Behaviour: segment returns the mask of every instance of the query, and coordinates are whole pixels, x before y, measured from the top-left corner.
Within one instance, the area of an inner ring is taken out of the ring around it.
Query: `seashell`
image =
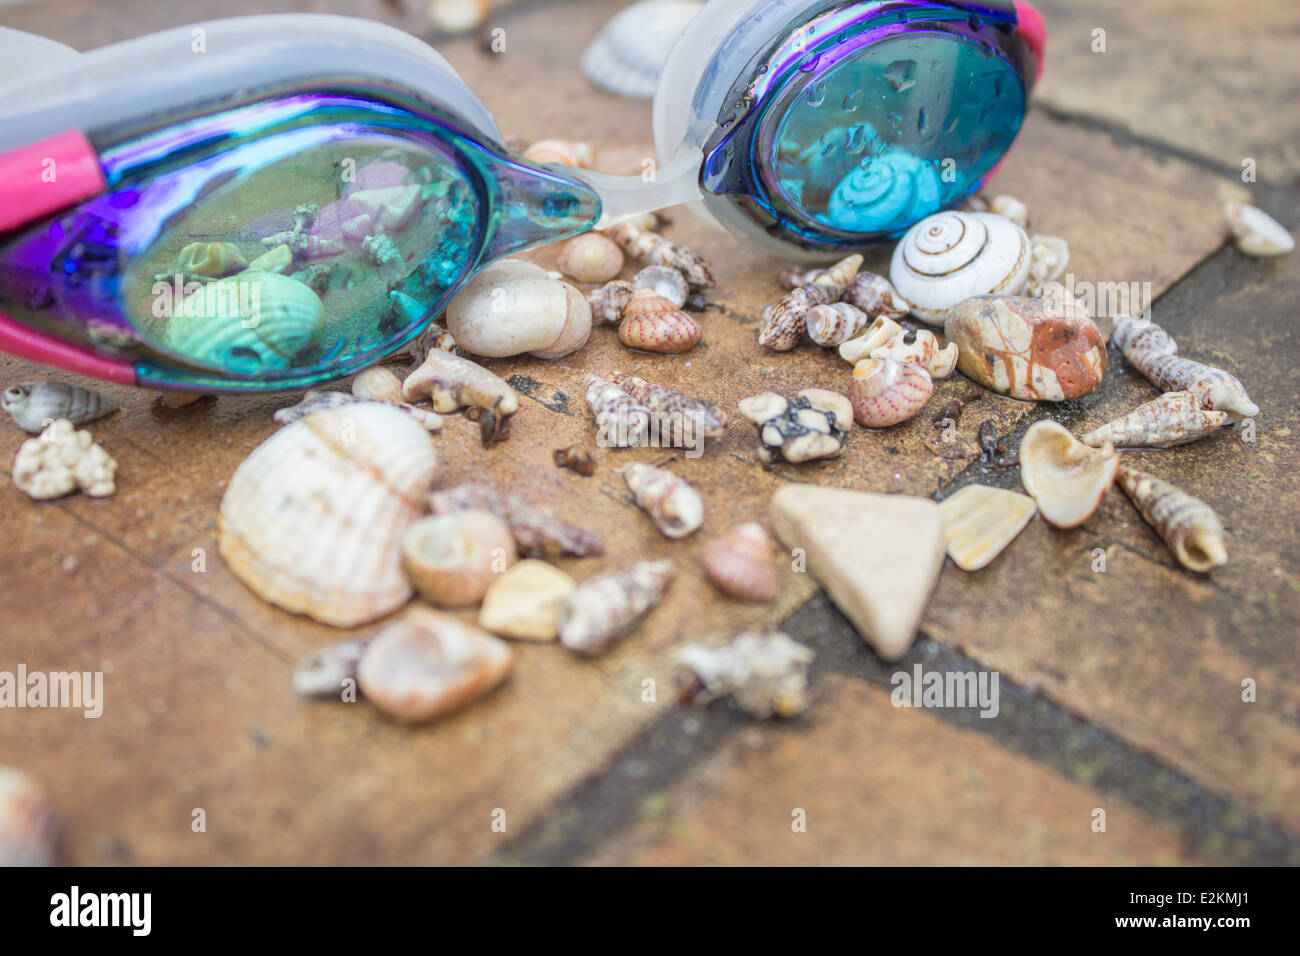
[[[279,274],[285,273],[293,264],[293,255],[290,246],[286,244],[281,244],[255,258],[248,266],[248,271],[258,271]]]
[[[347,205],[351,217],[368,216],[377,232],[389,232],[400,231],[411,224],[422,205],[421,186],[414,183],[377,188],[355,190],[347,196]]]
[[[808,310],[806,317],[807,330],[809,337],[814,343],[824,346],[837,346],[863,332],[871,321],[865,312],[845,302],[816,305]]]
[[[713,288],[714,279],[705,260],[694,251],[665,239],[661,236],[630,221],[622,221],[606,230],[606,234],[633,258],[646,264],[670,267],[679,270],[693,289]]]
[[[576,585],[573,579],[562,571],[542,561],[527,559],[514,565],[494,581],[484,597],[479,615],[480,626],[500,636],[513,639],[539,641],[555,641],[558,637],[560,615],[565,601]]]
[[[1023,229],[1027,229],[1029,214],[1026,204],[1015,197],[1005,194],[1000,194],[992,198],[988,203],[988,212],[1010,219]]]
[[[964,300],[949,311],[944,327],[949,342],[958,345],[957,367],[964,375],[992,390],[1022,400],[1060,401],[1088,395],[1098,387],[1106,370],[1106,348],[1100,332],[1082,305],[1054,297],[1040,299],[1009,295],[980,295]]]
[[[1089,445],[1100,446],[1108,442],[1117,448],[1128,447],[1166,448],[1188,443],[1218,430],[1230,422],[1229,413],[1204,409],[1199,398],[1191,392],[1168,392],[1126,414],[1081,436],[1080,440]]]
[[[514,654],[507,644],[475,626],[430,608],[416,607],[375,635],[368,645],[358,667],[358,684],[366,698],[387,716],[401,723],[425,723],[460,709],[492,690],[510,673]]]
[[[446,324],[460,348],[477,355],[497,358],[529,353],[539,358],[552,359],[570,354],[587,342],[591,327],[591,313],[585,298],[574,286],[548,278],[531,264],[506,260],[487,267],[466,286],[449,304],[446,311]],[[532,275],[522,267],[538,270]]]
[[[604,379],[589,374],[584,381],[584,398],[595,416],[598,432],[597,443],[604,447],[639,447],[645,442],[650,426],[650,410],[643,405],[638,403],[622,388]]]
[[[446,413],[468,406],[481,409],[479,424],[482,440],[485,446],[498,437],[504,428],[506,419],[518,410],[518,394],[502,379],[473,362],[450,353],[435,349],[428,353],[422,365],[410,374],[403,382],[403,398],[408,402],[414,402],[426,397],[430,398],[435,412]]]
[[[515,495],[502,493],[492,485],[484,483],[469,483],[428,495],[428,504],[433,515],[445,514],[468,510],[487,510],[505,520],[516,543],[518,552],[528,557],[568,555],[583,557],[604,554],[604,544],[598,535],[554,517],[548,510],[528,505]]]
[[[437,469],[432,442],[423,428],[398,409],[380,403],[360,402],[311,415],[285,427],[261,444],[232,474],[217,517],[220,553],[237,577],[260,597],[280,607],[335,626],[350,627],[382,617],[408,601],[413,591],[401,567],[401,545],[406,532],[419,516],[421,501]]]
[[[355,686],[358,666],[369,639],[343,641],[316,649],[303,658],[292,673],[292,689],[301,696],[318,697],[341,697],[344,691]]]
[[[766,463],[778,457],[794,463],[835,456],[842,451],[853,416],[853,407],[843,395],[820,389],[805,389],[791,400],[770,391],[739,401],[740,412],[759,427],[760,443],[759,458]]]
[[[377,366],[364,370],[355,377],[352,384],[352,393],[357,399],[397,404],[402,403],[402,382],[394,372],[382,366]]]
[[[379,234],[366,236],[361,243],[362,249],[368,260],[377,266],[380,276],[386,280],[391,281],[402,278],[406,271],[406,261],[398,247],[388,235]]]
[[[505,521],[492,512],[483,510],[465,510],[423,518],[411,525],[403,538],[402,559],[407,576],[420,594],[434,604],[445,607],[466,607],[478,604],[495,578],[517,560],[516,543]]]
[[[1235,420],[1252,417],[1259,413],[1259,408],[1250,398],[1241,382],[1226,371],[1175,355],[1178,345],[1163,329],[1147,320],[1121,314],[1116,316],[1112,339],[1133,366],[1158,388],[1165,392],[1188,391],[1197,396],[1205,408],[1228,413]]]
[[[1184,567],[1197,572],[1205,572],[1228,563],[1222,524],[1212,508],[1203,501],[1152,475],[1128,466],[1120,466],[1118,474],[1119,484],[1148,523],[1154,528]]]
[[[524,158],[539,164],[556,163],[574,168],[594,169],[594,151],[588,143],[549,139],[539,141],[526,148],[522,154]]]
[[[876,359],[889,358],[899,361],[919,364],[927,371],[932,379],[944,378],[952,373],[958,361],[959,349],[954,342],[941,349],[935,335],[927,330],[917,330],[911,343],[907,342],[908,333],[901,329],[890,341],[872,351],[869,356]]]
[[[584,50],[580,61],[583,74],[598,88],[625,97],[646,100],[654,98],[660,74],[677,39],[704,4],[699,0],[643,0],[619,12],[600,31]]]
[[[900,324],[887,317],[882,316],[875,319],[862,334],[841,344],[838,350],[841,358],[854,364],[863,359],[870,357],[871,352],[889,342],[905,330]]]
[[[1096,448],[1083,444],[1055,421],[1045,420],[1031,426],[1022,439],[1019,451],[1022,484],[1035,500],[1044,518],[1058,528],[1066,529],[1080,526],[1094,513],[1114,479],[1119,460],[1114,448],[1108,443]]]
[[[990,207],[989,202],[983,197],[977,194],[972,194],[965,199],[957,208],[963,211],[970,212],[990,212]]]
[[[584,477],[591,477],[595,472],[596,465],[592,455],[586,450],[576,445],[553,450],[553,459],[557,467],[571,471]]]
[[[1033,517],[1037,509],[1035,501],[1028,496],[1008,490],[973,484],[963,487],[940,503],[939,508],[943,521],[947,552],[957,566],[968,572],[980,570],[992,562],[1020,533]]]
[[[689,296],[689,286],[685,277],[678,269],[666,266],[647,266],[636,274],[632,280],[633,291],[648,290],[670,301],[675,307],[680,308],[685,304]]]
[[[706,575],[713,584],[728,597],[752,603],[770,603],[778,595],[781,584],[775,561],[777,552],[775,543],[764,527],[754,521],[735,526],[724,535],[711,540],[701,549],[700,558]]]
[[[890,279],[902,297],[911,304],[911,314],[932,325],[942,325],[948,309],[973,296],[1019,294],[1028,279],[1031,259],[1029,240],[1023,229],[1007,218],[995,214],[948,211],[930,216],[915,224],[896,245],[891,262]]]
[[[338,391],[307,390],[297,404],[276,410],[273,414],[273,419],[282,425],[292,424],[315,413],[358,403],[361,399],[352,394]]]
[[[789,291],[812,282],[816,277],[826,270],[820,267],[792,266],[780,270],[777,274],[777,280],[783,289]]]
[[[253,272],[214,281],[180,300],[162,335],[166,347],[190,361],[224,371],[250,374],[263,370],[288,368],[297,353],[314,343],[324,329],[324,306],[314,290],[293,278],[266,272]]]
[[[172,409],[182,408],[194,403],[205,396],[205,393],[200,393],[170,390],[158,393],[163,405]]]
[[[714,649],[695,644],[685,646],[676,653],[677,661],[691,674],[692,682],[684,691],[683,702],[703,704],[730,694],[740,708],[756,719],[765,719],[775,714],[784,717],[793,717],[807,708],[806,692],[809,666],[816,655],[811,649],[794,641],[782,632],[761,633],[747,632],[736,637],[728,647]]]
[[[659,602],[674,573],[672,561],[641,562],[624,571],[609,572],[595,576],[583,582],[567,596],[561,612],[559,626],[559,640],[566,649],[581,654],[597,654],[607,649],[614,641],[630,632]]]
[[[14,460],[12,475],[15,486],[35,500],[46,500],[58,498],[78,490],[91,497],[107,497],[115,492],[116,461],[97,445],[88,431],[76,431],[72,423],[64,418],[53,421],[38,437],[24,441]]]
[[[1295,247],[1294,239],[1284,227],[1269,215],[1255,206],[1238,202],[1227,202],[1224,207],[1238,250],[1247,255],[1261,257],[1282,255],[1293,251]]]
[[[587,233],[568,241],[562,248],[559,256],[558,267],[561,272],[582,283],[603,283],[616,277],[624,265],[624,253],[613,241],[598,233]]]
[[[863,427],[875,429],[889,427],[911,418],[925,405],[933,391],[932,378],[922,365],[912,362],[905,362],[886,357],[875,357],[863,360],[855,365],[848,395],[853,411],[854,420]]]
[[[869,272],[859,272],[853,279],[844,293],[842,301],[863,311],[870,320],[883,316],[890,318],[901,318],[911,310],[911,304],[905,300],[885,277]]]
[[[430,0],[428,7],[428,14],[431,27],[437,32],[454,35],[468,33],[485,23],[494,6],[490,0]],[[496,6],[503,6],[502,0],[497,0]]]
[[[0,398],[0,403],[21,429],[33,434],[41,433],[53,420],[66,419],[75,426],[94,421],[110,414],[119,407],[116,402],[90,389],[52,381],[30,381],[8,387]]]
[[[862,262],[862,256],[854,254],[842,260],[830,268],[819,273],[809,284],[792,290],[765,312],[760,323],[759,344],[781,352],[792,349],[801,341],[807,327],[807,313],[813,306],[832,303],[839,300],[855,276]]]
[[[653,383],[632,374],[614,371],[609,374],[608,379],[621,389],[637,404],[648,409],[652,416],[662,419],[692,421],[692,433],[707,437],[719,437],[723,434],[727,421],[727,414],[716,405]],[[681,430],[684,435],[686,430],[684,426]]]
[[[43,790],[31,775],[12,767],[0,766],[0,867],[47,867],[59,864],[59,844],[62,821],[60,815]]]
[[[693,348],[702,338],[702,329],[691,315],[678,309],[672,302],[648,290],[643,289],[634,293],[625,309],[624,317],[618,328],[618,336],[621,343],[630,348],[665,354],[681,354]]]
[[[587,294],[586,299],[591,312],[593,324],[616,324],[621,321],[627,305],[636,290],[632,282],[625,280],[614,280]]]
[[[200,276],[210,278],[220,278],[240,271],[248,267],[248,262],[235,244],[228,242],[193,242],[183,248],[176,258],[175,273],[183,275]]]
[[[881,223],[888,222],[899,228],[920,218],[926,211],[942,206],[942,182],[936,164],[902,148],[886,148],[884,142],[868,126],[866,134],[857,134],[864,151],[869,151],[868,161],[855,164],[833,189],[827,208],[828,217],[841,229],[867,232],[880,228]],[[915,84],[915,79],[905,79],[897,89],[906,89]],[[886,72],[885,79],[893,81],[894,77]],[[814,144],[818,153],[824,147]],[[901,60],[894,64],[910,62]]]
[[[638,463],[629,463],[623,466],[624,479],[638,506],[647,513],[664,536],[674,539],[683,538],[698,530],[703,520],[703,503],[698,494],[684,479],[664,469]]]
[[[1068,242],[1061,237],[1036,235],[1030,239],[1030,265],[1029,276],[1023,291],[1024,296],[1043,297],[1045,284],[1055,280],[1064,273],[1070,258]]]

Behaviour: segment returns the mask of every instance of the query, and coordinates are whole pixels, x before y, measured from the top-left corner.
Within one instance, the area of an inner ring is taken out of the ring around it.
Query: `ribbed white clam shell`
[[[649,100],[654,97],[660,74],[673,46],[683,30],[704,5],[698,0],[644,0],[625,9],[611,19],[584,50],[581,61],[582,70],[591,82],[602,89],[630,98]]]
[[[948,211],[930,216],[914,225],[896,246],[891,262],[890,279],[901,296],[912,304],[912,315],[932,325],[942,325],[946,310],[972,296],[988,294],[1018,294],[1028,279],[1030,264],[1030,241],[1023,229],[1005,217],[983,213]]]
[[[378,403],[361,402],[317,413],[285,427],[259,446],[234,472],[222,502],[218,523],[220,554],[237,576],[259,596],[285,609],[337,626],[354,626],[383,616],[406,602],[413,592],[400,563],[403,536],[422,511],[422,499],[432,483],[436,462],[432,441],[422,426],[398,408]]]

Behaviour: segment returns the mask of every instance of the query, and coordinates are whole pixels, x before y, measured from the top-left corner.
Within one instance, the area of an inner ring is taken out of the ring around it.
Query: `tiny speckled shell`
[[[624,479],[638,506],[648,514],[662,533],[667,537],[675,539],[684,537],[698,530],[703,521],[704,509],[700,496],[684,479],[666,470],[639,463],[629,463],[623,466]]]
[[[948,555],[964,571],[976,571],[988,565],[1016,538],[1036,513],[1036,503],[1031,497],[1007,490],[980,485],[967,485],[940,503]]]
[[[863,427],[875,429],[889,427],[911,418],[925,405],[933,391],[933,384],[930,376],[922,366],[913,362],[902,362],[889,358],[873,358],[864,360],[855,366],[848,396],[854,412],[854,420]]]
[[[702,329],[693,317],[677,308],[668,300],[648,290],[640,290],[633,295],[626,308],[618,332],[620,342],[630,348],[665,354],[678,354],[688,351],[698,343],[702,336]]]
[[[759,326],[759,343],[765,347],[779,351],[787,351],[797,346],[806,332],[808,311],[815,306],[839,301],[860,267],[864,257],[855,254],[842,260],[830,268],[815,274],[809,284],[794,289],[765,311]]]

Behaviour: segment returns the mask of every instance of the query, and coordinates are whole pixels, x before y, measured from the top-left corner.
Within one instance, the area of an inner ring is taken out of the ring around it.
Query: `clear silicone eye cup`
[[[35,360],[127,383],[209,390],[288,389],[351,373],[411,340],[479,268],[498,257],[675,202],[697,200],[727,229],[788,254],[827,253],[885,238],[974,190],[1018,132],[1041,49],[1041,26],[1026,32],[1024,11],[1007,4],[713,1],[685,31],[666,68],[654,111],[660,153],[673,157],[653,183],[525,162],[505,151],[493,118],[434,51],[404,33],[365,21],[310,16],[242,18],[161,33],[80,56],[50,48],[45,67],[0,87],[0,348]]]

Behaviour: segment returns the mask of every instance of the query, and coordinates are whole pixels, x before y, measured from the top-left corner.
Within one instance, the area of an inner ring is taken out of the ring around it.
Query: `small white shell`
[[[583,52],[580,65],[588,79],[599,88],[630,98],[648,100],[654,97],[660,73],[677,38],[704,4],[698,0],[643,0],[621,11],[606,24]]]
[[[886,344],[904,331],[900,324],[885,316],[880,316],[859,336],[844,342],[839,347],[838,351],[842,359],[855,364],[861,360],[869,357],[872,351]]]
[[[1295,247],[1294,239],[1284,227],[1265,212],[1254,206],[1237,202],[1228,202],[1224,208],[1238,249],[1244,254],[1258,257],[1282,255],[1293,251]]]
[[[652,265],[644,268],[633,277],[632,282],[633,293],[642,290],[649,290],[670,301],[679,309],[683,307],[689,295],[689,285],[684,275],[674,267]]]
[[[947,309],[972,296],[990,294],[1019,294],[1028,279],[1031,260],[1029,239],[1022,228],[1006,217],[992,214],[948,211],[930,216],[915,224],[896,246],[891,262],[890,279],[900,295],[912,305],[912,315],[932,325],[942,325]]]
[[[1080,526],[1094,513],[1113,481],[1119,464],[1119,456],[1109,442],[1094,448],[1082,443],[1055,421],[1043,420],[1030,427],[1021,441],[1019,456],[1022,483],[1036,501],[1044,519],[1058,528],[1066,529]]]
[[[933,332],[922,329],[916,331],[911,344],[906,341],[906,332],[901,330],[889,342],[871,351],[870,358],[878,359],[889,358],[902,362],[911,362],[922,366],[929,374],[932,379],[941,379],[951,374],[957,363],[960,348],[953,342],[941,349]]]
[[[624,479],[638,506],[647,513],[665,536],[674,539],[685,537],[697,530],[703,522],[704,508],[700,496],[685,480],[669,471],[640,463],[629,463],[623,466]]]
[[[1064,273],[1068,265],[1070,256],[1068,242],[1063,238],[1055,236],[1035,235],[1030,239],[1031,260],[1029,277],[1023,291],[1026,296],[1043,296],[1046,283],[1053,282]]]
[[[361,372],[354,378],[351,390],[353,395],[359,399],[395,404],[402,402],[402,383],[400,378],[389,369],[381,366],[375,366]]]
[[[436,461],[432,440],[416,421],[396,407],[362,401],[309,416],[278,431],[257,448],[232,474],[217,517],[220,554],[237,577],[260,597],[283,608],[335,626],[348,627],[374,620],[403,605],[413,592],[401,566],[401,540],[422,509],[422,500],[434,477]]]
[[[559,620],[564,602],[576,586],[574,580],[564,572],[540,560],[526,559],[513,566],[493,582],[484,597],[479,616],[479,625],[503,637],[522,640],[553,641],[558,638]]]
[[[506,522],[495,514],[484,510],[466,510],[422,518],[409,527],[403,540],[402,551],[403,567],[416,590],[430,602],[443,607],[467,607],[477,605],[497,577],[517,560],[516,543]]]
[[[562,247],[558,260],[558,267],[561,272],[582,283],[603,283],[616,277],[624,265],[624,253],[613,241],[598,233],[586,233],[570,240]]]
[[[573,286],[550,279],[541,268],[512,259],[490,265],[473,279],[449,304],[446,311],[447,326],[459,347],[476,355],[497,358],[530,353],[540,358],[555,359],[571,353],[587,342],[591,327],[591,312],[585,297]]]
[[[1007,194],[1001,194],[992,198],[988,204],[988,211],[1012,220],[1023,229],[1027,229],[1029,214],[1027,205],[1015,197]]]

